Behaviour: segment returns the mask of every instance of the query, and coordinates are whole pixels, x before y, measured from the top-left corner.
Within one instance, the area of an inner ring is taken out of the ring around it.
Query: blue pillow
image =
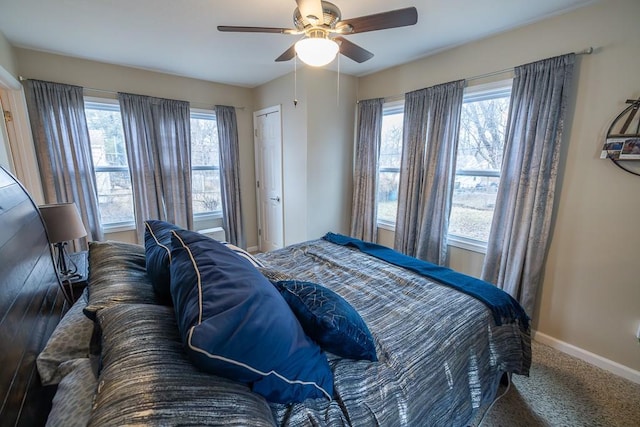
[[[341,296],[327,288],[315,283],[292,280],[273,282],[300,322],[306,334],[315,341],[325,350],[342,357],[359,360],[377,361],[377,357],[373,338],[366,324],[357,311]]]
[[[308,398],[333,398],[333,378],[326,356],[317,344],[307,337],[295,316],[273,285],[247,260],[237,255],[220,243],[198,233],[185,230],[174,230],[172,234],[171,291],[178,325],[186,352],[197,366],[204,371],[249,384],[253,391],[265,397],[268,401],[280,403],[300,402]]]
[[[151,279],[155,293],[163,303],[171,303],[170,282],[170,271],[169,267],[171,260],[171,231],[182,229],[171,223],[159,220],[147,220],[145,223],[145,261],[147,273]]]
[[[264,268],[264,264],[248,252],[245,250],[230,243],[226,242],[220,242],[236,254],[248,260],[255,267]]]

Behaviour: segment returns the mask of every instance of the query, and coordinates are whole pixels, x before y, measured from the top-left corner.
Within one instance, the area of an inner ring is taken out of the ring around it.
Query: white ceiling
[[[293,0],[0,0],[0,30],[13,46],[37,50],[240,86],[254,87],[291,72],[294,66],[293,61],[276,63],[274,59],[300,38],[292,35],[247,33],[221,33],[215,28],[219,25],[280,27],[293,27],[292,16],[297,3]],[[594,0],[333,0],[346,19],[412,6],[418,9],[418,24],[412,26],[351,35],[345,37],[376,55],[369,61],[360,64],[341,56],[339,63],[341,73],[361,76],[426,56],[442,50],[546,18],[594,2]],[[327,67],[337,70],[338,61]]]

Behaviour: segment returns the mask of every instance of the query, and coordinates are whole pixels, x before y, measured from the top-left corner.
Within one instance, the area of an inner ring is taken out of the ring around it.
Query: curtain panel
[[[568,93],[572,82],[575,54],[570,54],[516,67],[507,127],[501,179],[482,274],[482,278],[505,290],[520,302],[530,316],[533,314],[539,285],[542,279],[544,262],[548,247],[561,144]]]
[[[46,203],[58,203],[75,202],[80,212],[87,234],[87,241],[98,241],[103,239],[98,206],[98,197],[89,136],[84,107],[83,88],[64,84],[34,80],[25,81],[27,104],[35,146],[36,154]],[[80,248],[87,249],[86,242],[80,241]]]
[[[461,80],[411,92],[405,95],[405,101],[402,151],[395,239],[394,246],[398,251],[440,265],[446,264],[448,227],[455,172],[455,161],[458,139],[464,87],[465,82]]]
[[[188,229],[193,229],[192,191],[191,182],[190,111],[189,102],[123,93],[118,93],[133,192],[138,241],[144,242],[144,221],[148,219],[157,219],[167,221]]]
[[[225,230],[227,240],[231,243],[242,248],[246,248],[246,242],[243,227],[239,167],[239,148],[236,113],[234,107],[217,105],[215,108],[219,142],[221,182],[221,192],[223,212],[223,226]]]
[[[358,118],[354,173],[354,181],[350,235],[361,240],[376,242],[377,236],[377,208],[378,164],[381,140],[381,135],[384,99],[379,98],[361,101],[358,105]]]

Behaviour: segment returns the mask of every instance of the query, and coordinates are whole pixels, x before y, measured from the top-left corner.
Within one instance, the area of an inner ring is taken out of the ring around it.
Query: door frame
[[[261,156],[258,147],[258,132],[256,124],[258,116],[274,113],[278,113],[280,118],[279,122],[280,130],[280,161],[281,167],[279,172],[281,187],[282,209],[282,240],[283,246],[285,241],[285,223],[284,218],[285,214],[284,203],[286,199],[284,192],[284,185],[283,160],[284,156],[283,149],[282,120],[282,106],[278,104],[253,112],[254,157],[256,181],[255,179],[257,211],[258,237],[258,247],[259,251],[264,251],[263,238],[261,233],[265,219],[263,218],[262,209],[263,186],[259,185],[259,180],[261,176],[262,165],[260,164]]]

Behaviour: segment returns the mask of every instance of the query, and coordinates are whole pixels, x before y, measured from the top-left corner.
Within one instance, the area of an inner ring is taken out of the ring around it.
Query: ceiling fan
[[[338,52],[359,63],[365,62],[375,56],[371,52],[349,41],[341,36],[353,34],[413,25],[417,23],[417,11],[415,7],[406,8],[349,19],[342,20],[341,13],[337,6],[327,1],[315,0],[296,0],[297,7],[294,11],[293,18],[294,28],[255,27],[237,26],[217,26],[219,31],[228,32],[273,33],[293,35],[304,35],[304,37],[293,45],[278,57],[275,62],[292,60],[296,55],[304,62],[313,66],[322,66],[328,64],[334,59]]]

